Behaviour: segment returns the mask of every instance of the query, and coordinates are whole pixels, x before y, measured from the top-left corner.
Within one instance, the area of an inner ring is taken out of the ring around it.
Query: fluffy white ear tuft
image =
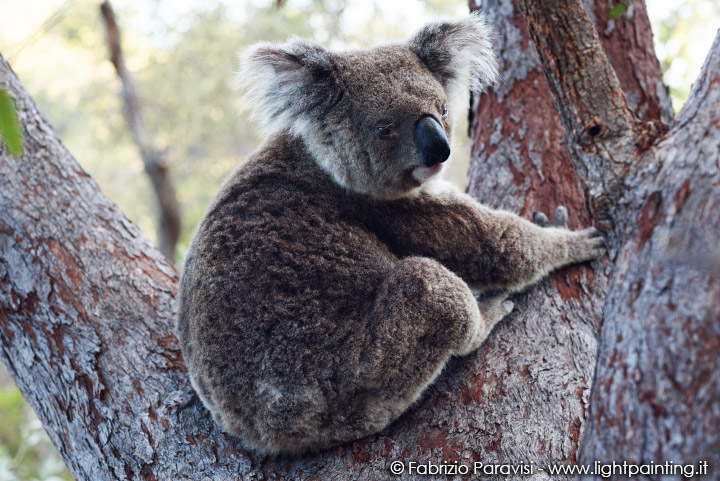
[[[244,92],[242,107],[252,111],[253,116],[259,123],[264,134],[269,134],[283,130],[288,130],[297,135],[301,134],[302,125],[306,125],[313,117],[322,116],[324,112],[332,106],[339,93],[333,74],[335,66],[330,54],[321,47],[296,38],[282,44],[262,42],[249,47],[241,54],[240,68],[236,76],[236,84]]]
[[[466,95],[468,87],[474,91],[481,91],[498,80],[498,63],[493,50],[492,42],[494,34],[484,15],[478,12],[474,13],[460,20],[447,20],[430,23],[420,30],[409,42],[409,47],[435,75],[443,85],[451,98]]]

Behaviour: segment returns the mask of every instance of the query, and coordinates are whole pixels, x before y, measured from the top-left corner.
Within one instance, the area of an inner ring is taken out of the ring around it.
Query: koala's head
[[[415,191],[441,171],[443,163],[448,157],[455,115],[467,112],[469,89],[481,90],[497,78],[497,62],[491,46],[491,29],[481,15],[471,15],[459,21],[443,21],[427,25],[405,44],[378,47],[369,50],[335,53],[298,39],[282,44],[261,43],[249,48],[243,56],[238,79],[246,91],[246,99],[266,132],[270,133],[284,130],[301,137],[318,164],[339,184],[351,191],[386,199],[403,197]]]

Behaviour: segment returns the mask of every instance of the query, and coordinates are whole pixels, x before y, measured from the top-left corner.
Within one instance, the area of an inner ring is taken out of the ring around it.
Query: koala
[[[507,298],[560,267],[599,258],[605,253],[604,240],[594,228],[571,232],[565,226],[567,212],[559,207],[556,226],[541,226],[513,214],[485,207],[441,179],[444,162],[448,159],[455,115],[467,112],[469,90],[481,90],[497,78],[497,62],[492,50],[491,29],[482,15],[472,15],[456,21],[439,21],[425,26],[406,43],[338,53],[295,38],[283,44],[258,43],[243,54],[239,76],[245,96],[268,137],[262,146],[232,173],[206,211],[186,257],[179,295],[178,333],[192,385],[218,425],[256,453],[293,455],[318,451],[379,432],[411,406],[452,357],[471,354],[514,306]]]

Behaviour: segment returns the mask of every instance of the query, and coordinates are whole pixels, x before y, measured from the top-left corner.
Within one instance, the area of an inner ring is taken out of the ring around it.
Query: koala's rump
[[[288,439],[306,436],[328,424],[346,425],[353,420],[332,420],[335,404],[352,402],[353,382],[361,375],[367,323],[377,290],[395,258],[382,243],[352,218],[343,207],[343,200],[326,193],[320,195],[289,183],[269,186],[254,184],[250,187],[237,189],[218,202],[203,222],[193,243],[183,276],[180,324],[181,338],[195,386],[219,423],[227,430],[243,437],[249,444],[258,446],[274,442],[266,437],[281,432]]]

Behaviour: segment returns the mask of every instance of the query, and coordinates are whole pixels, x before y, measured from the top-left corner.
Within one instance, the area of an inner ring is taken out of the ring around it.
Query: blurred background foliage
[[[238,98],[231,85],[239,50],[258,40],[281,41],[294,34],[337,48],[355,48],[404,39],[433,15],[459,16],[468,11],[466,0],[284,0],[279,8],[276,0],[113,0],[120,27],[127,66],[135,77],[147,123],[155,134],[158,147],[166,150],[182,211],[183,229],[178,249],[179,269],[195,227],[222,180],[254,150],[261,139],[242,113],[238,114]],[[68,147],[101,188],[152,241],[156,239],[156,207],[151,187],[123,116],[120,83],[110,62],[98,0],[0,0],[0,50]],[[720,24],[720,2],[709,0],[647,0],[658,52],[676,111],[682,106]],[[0,481],[41,479],[53,481],[70,478],[39,422],[5,371],[0,376]],[[449,178],[463,188],[470,154],[466,125],[459,125],[455,139]]]

